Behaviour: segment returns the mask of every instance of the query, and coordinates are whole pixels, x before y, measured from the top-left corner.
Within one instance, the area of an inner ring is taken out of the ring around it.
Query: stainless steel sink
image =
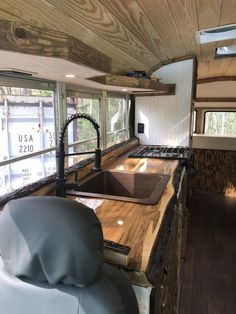
[[[74,191],[74,190],[67,191],[66,195],[76,195],[86,197],[93,197],[132,202],[143,204],[156,204],[159,200],[162,195],[169,180],[171,176],[157,173],[142,173],[111,171],[103,171],[98,173],[94,174],[83,180],[81,182],[78,186],[78,190]]]

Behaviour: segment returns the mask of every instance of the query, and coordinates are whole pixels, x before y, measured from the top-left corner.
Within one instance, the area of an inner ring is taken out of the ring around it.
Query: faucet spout
[[[65,160],[65,156],[78,155],[95,153],[95,167],[92,169],[95,171],[101,171],[101,160],[100,137],[99,126],[97,123],[92,117],[86,114],[81,113],[77,113],[69,117],[64,123],[61,129],[59,141],[59,148],[57,152],[56,157],[58,159],[57,166],[56,192],[56,196],[65,197],[66,189],[71,188],[69,189],[77,187],[77,182],[66,182],[64,164]],[[97,146],[95,150],[91,152],[74,153],[70,153],[66,154],[65,151],[64,138],[66,130],[69,124],[76,119],[85,119],[91,122],[96,131],[97,137]]]

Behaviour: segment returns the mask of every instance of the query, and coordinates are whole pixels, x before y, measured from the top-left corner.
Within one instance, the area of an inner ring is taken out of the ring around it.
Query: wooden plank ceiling
[[[149,72],[157,68],[168,60],[195,54],[199,61],[198,78],[221,76],[236,76],[236,58],[214,59],[214,52],[216,47],[220,47],[225,45],[236,44],[236,40],[200,45],[195,43],[195,32],[201,29],[229,24],[236,23],[236,0],[230,0],[101,0],[0,0],[0,19],[6,19],[25,23],[44,28],[63,32],[80,40],[110,57],[112,61],[112,72],[118,74],[133,70],[141,70]]]

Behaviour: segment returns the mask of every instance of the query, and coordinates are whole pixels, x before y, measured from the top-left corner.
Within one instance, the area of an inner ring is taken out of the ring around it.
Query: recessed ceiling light
[[[75,75],[73,74],[66,74],[65,77],[68,78],[75,78]]]
[[[196,41],[198,44],[202,44],[212,42],[224,40],[235,39],[236,37],[236,24],[230,24],[232,25],[228,25],[211,28],[198,31],[197,33],[196,31]]]
[[[123,89],[121,90],[125,92],[129,90],[127,88],[123,88]]]

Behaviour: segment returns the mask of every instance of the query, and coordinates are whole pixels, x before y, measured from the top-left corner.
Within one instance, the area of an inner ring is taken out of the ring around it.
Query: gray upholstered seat
[[[1,314],[112,314],[121,313],[134,314],[138,313],[137,302],[133,290],[124,274],[113,267],[103,263],[103,237],[100,223],[93,211],[89,208],[76,202],[56,197],[28,197],[8,202],[0,217],[0,306]]]

